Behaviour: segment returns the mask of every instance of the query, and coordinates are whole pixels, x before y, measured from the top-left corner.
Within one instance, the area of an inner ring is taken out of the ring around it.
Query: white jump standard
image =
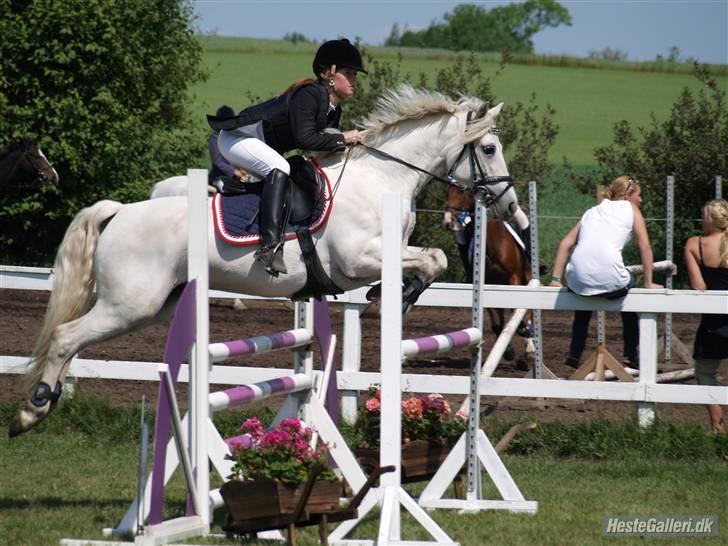
[[[462,344],[473,339],[480,342],[480,331],[469,331],[463,335],[430,337],[402,343],[401,285],[402,271],[400,242],[389,236],[401,229],[402,202],[401,194],[384,194],[382,219],[384,240],[391,243],[383,245],[382,261],[381,336],[381,415],[388,417],[381,419],[380,432],[380,466],[394,465],[396,471],[380,476],[380,487],[369,492],[360,506],[358,519],[343,522],[330,534],[329,541],[332,545],[403,545],[412,546],[433,544],[452,546],[457,545],[401,486],[401,373],[404,345],[414,354],[426,347],[432,353],[447,345]],[[378,537],[374,540],[347,539],[343,538],[377,505],[381,508]],[[436,541],[405,541],[401,539],[400,524],[401,519],[400,506],[401,504]]]

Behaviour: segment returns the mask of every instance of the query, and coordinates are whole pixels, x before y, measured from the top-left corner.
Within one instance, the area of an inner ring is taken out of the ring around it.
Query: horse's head
[[[506,222],[516,211],[518,206],[518,199],[513,187],[512,178],[509,174],[502,148],[495,126],[495,121],[504,103],[489,109],[483,118],[471,119],[472,111],[467,114],[466,127],[462,146],[451,160],[448,178],[452,184],[462,189],[470,190],[476,199],[488,207],[492,207],[500,218]]]
[[[475,199],[472,192],[462,189],[454,185],[450,185],[447,191],[447,203],[442,223],[442,227],[456,232],[465,228],[472,220],[472,214],[474,211]]]
[[[0,151],[0,187],[11,185],[16,187],[31,186],[38,186],[46,184],[57,184],[59,179],[57,172],[34,141],[27,137],[21,137],[9,145],[7,149]]]

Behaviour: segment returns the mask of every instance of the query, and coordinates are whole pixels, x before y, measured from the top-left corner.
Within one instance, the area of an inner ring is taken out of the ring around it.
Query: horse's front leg
[[[406,283],[403,292],[403,312],[407,311],[409,307],[413,305],[424,291],[435,279],[447,269],[448,262],[445,254],[441,249],[407,246],[402,253],[402,268],[405,276],[414,275]]]

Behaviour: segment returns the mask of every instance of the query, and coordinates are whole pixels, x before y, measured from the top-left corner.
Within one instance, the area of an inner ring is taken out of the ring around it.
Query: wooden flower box
[[[402,483],[421,481],[429,479],[435,474],[448,455],[452,446],[434,443],[423,440],[415,440],[403,445],[401,451],[401,479]],[[355,455],[366,470],[378,467],[380,460],[380,452],[378,448],[356,448]]]
[[[233,520],[245,520],[290,514],[294,512],[303,493],[306,484],[299,484],[296,488],[275,480],[264,480],[244,481],[232,480],[227,482],[221,487],[220,491],[227,510]],[[338,509],[342,483],[337,480],[316,480],[304,508],[305,512],[318,513],[334,511]]]

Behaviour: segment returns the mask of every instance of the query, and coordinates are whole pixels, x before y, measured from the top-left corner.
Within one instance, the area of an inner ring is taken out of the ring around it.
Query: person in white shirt
[[[662,288],[652,280],[653,255],[645,222],[639,207],[642,201],[641,190],[638,180],[628,176],[621,176],[612,181],[605,193],[605,198],[596,206],[590,208],[560,242],[556,254],[550,286],[561,286],[564,273],[567,286],[574,293],[585,296],[598,296],[614,299],[624,297],[635,282],[623,263],[622,250],[633,233],[641,255],[645,288]],[[592,311],[576,311],[572,327],[572,338],[566,364],[572,367],[578,367],[585,345]],[[621,313],[624,333],[624,363],[634,367],[639,367],[637,350],[639,337],[637,313]],[[573,247],[573,252],[569,259],[569,253]]]

